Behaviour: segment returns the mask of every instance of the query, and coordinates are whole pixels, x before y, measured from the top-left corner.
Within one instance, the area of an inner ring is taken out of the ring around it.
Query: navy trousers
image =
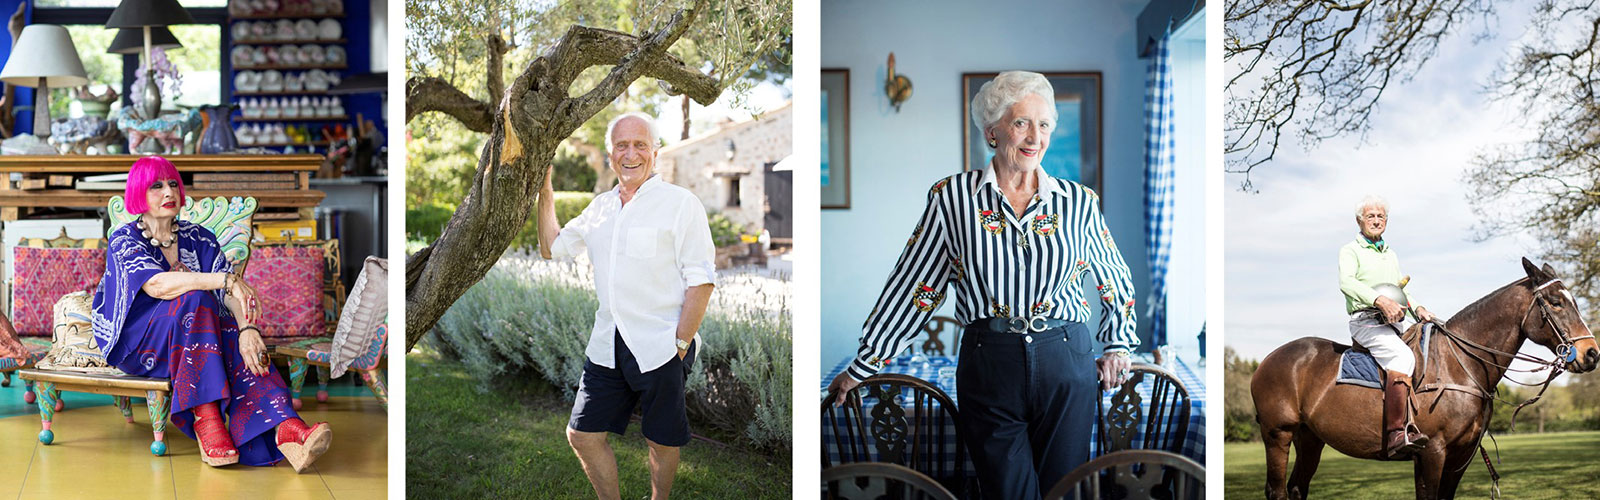
[[[1028,500],[1037,499],[1066,474],[1089,459],[1090,435],[1096,416],[1096,398],[1100,396],[1089,330],[1083,323],[1071,323],[1062,327],[1032,334],[999,333],[969,324],[961,341],[956,378],[963,439],[970,450],[985,499]]]

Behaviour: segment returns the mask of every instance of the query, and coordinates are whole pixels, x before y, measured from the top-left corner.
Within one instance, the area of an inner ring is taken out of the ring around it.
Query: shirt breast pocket
[[[660,241],[663,231],[657,228],[649,227],[637,227],[627,229],[625,245],[625,252],[628,257],[639,259],[647,259],[655,257],[659,251]]]

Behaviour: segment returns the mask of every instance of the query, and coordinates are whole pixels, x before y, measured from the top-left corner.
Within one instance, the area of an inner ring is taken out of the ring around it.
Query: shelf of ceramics
[[[232,68],[234,72],[249,70],[312,70],[316,69],[331,70],[347,70],[349,65],[263,65],[259,66],[235,66]]]
[[[247,97],[252,96],[288,96],[311,95],[327,95],[327,90],[303,90],[299,91],[256,91],[250,92],[236,91],[232,94],[235,96]]]
[[[311,19],[340,19],[345,17],[344,13],[329,14],[295,13],[275,13],[273,14],[258,14],[239,16],[230,16],[228,21],[243,20],[265,20],[288,19],[302,18]]]
[[[317,39],[295,40],[234,40],[233,45],[294,45],[317,44],[343,44],[347,43],[347,39],[342,38],[334,40]]]
[[[352,119],[346,115],[323,117],[274,117],[246,118],[238,115],[234,115],[232,120],[240,122],[292,122],[315,121],[346,121]]]

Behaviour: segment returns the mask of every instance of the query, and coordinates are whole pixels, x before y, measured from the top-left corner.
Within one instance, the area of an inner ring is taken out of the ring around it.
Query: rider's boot
[[[1394,371],[1387,371],[1388,378],[1384,392],[1383,418],[1384,440],[1384,455],[1391,459],[1404,459],[1422,449],[1428,443],[1428,437],[1411,424],[1409,403],[1412,392],[1410,376]]]

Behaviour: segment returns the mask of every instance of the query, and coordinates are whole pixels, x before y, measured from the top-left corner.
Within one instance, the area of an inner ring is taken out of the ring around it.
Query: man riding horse
[[[1385,372],[1383,412],[1384,452],[1387,458],[1398,459],[1407,457],[1426,446],[1428,439],[1412,422],[1410,401],[1413,389],[1411,379],[1415,364],[1413,353],[1400,336],[1412,323],[1406,316],[1407,308],[1416,319],[1426,322],[1435,320],[1433,314],[1406,297],[1397,285],[1404,281],[1396,252],[1382,239],[1387,226],[1388,206],[1383,198],[1368,195],[1356,206],[1356,220],[1361,234],[1355,241],[1345,244],[1339,252],[1340,288],[1345,297],[1351,335],[1354,341],[1368,350]]]

